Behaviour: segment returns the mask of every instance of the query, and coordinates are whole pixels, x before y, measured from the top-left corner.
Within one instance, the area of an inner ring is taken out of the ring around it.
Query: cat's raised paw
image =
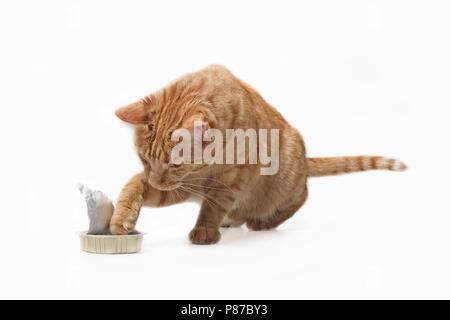
[[[189,237],[190,241],[194,244],[201,245],[205,245],[214,244],[218,242],[220,240],[221,236],[220,232],[216,229],[212,228],[200,227],[196,227],[189,233]]]

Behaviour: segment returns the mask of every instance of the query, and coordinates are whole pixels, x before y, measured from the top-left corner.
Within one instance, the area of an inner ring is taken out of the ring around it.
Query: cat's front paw
[[[216,243],[220,240],[221,236],[220,232],[216,229],[212,228],[200,227],[195,227],[189,234],[189,238],[192,243],[194,244],[203,245],[215,244]]]
[[[110,230],[112,235],[126,235],[130,232],[129,231],[125,226],[125,221],[122,217],[117,215],[113,215],[113,216],[110,223]]]

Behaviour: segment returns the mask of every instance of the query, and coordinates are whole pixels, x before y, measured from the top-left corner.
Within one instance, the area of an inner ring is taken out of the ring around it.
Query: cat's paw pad
[[[217,243],[220,240],[221,236],[220,232],[216,229],[212,228],[200,227],[196,227],[189,233],[189,237],[190,241],[194,244],[202,245],[213,244]]]

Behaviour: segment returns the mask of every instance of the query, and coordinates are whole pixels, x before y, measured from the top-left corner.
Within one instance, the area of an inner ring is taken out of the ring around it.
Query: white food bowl
[[[133,234],[125,235],[90,235],[86,232],[82,232],[80,235],[81,249],[86,252],[100,254],[130,254],[139,252],[141,250],[144,233],[138,232]]]

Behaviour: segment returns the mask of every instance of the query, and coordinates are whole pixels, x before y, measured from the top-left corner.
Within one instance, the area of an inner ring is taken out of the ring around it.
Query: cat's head
[[[139,156],[144,166],[147,179],[152,186],[160,190],[170,190],[178,188],[187,176],[194,178],[207,168],[205,164],[194,164],[193,162],[177,164],[173,163],[171,155],[173,149],[178,142],[173,140],[172,136],[175,131],[179,129],[186,129],[193,134],[194,126],[201,125],[202,133],[215,125],[215,119],[207,107],[206,109],[198,100],[176,101],[172,101],[172,103],[165,103],[156,97],[152,96],[116,110],[116,115],[122,120],[135,126],[135,145]],[[192,155],[194,154],[193,148],[191,149]]]

